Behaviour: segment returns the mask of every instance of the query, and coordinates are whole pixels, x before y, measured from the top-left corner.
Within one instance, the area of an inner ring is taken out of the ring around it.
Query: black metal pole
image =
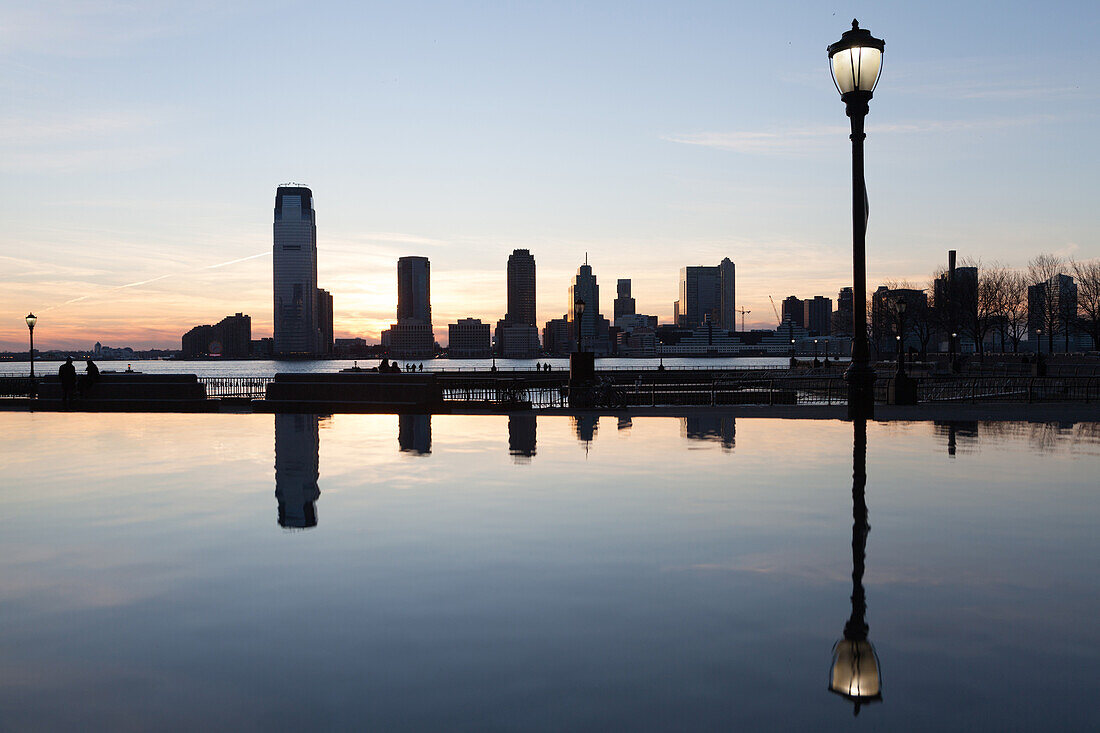
[[[865,244],[867,213],[866,202],[866,187],[864,173],[864,121],[868,110],[869,92],[850,92],[844,95],[847,114],[851,120],[853,203],[853,326],[852,361],[845,375],[848,386],[848,419],[874,418],[874,397],[873,388],[876,374],[870,364],[870,356],[866,330],[866,263]]]
[[[30,342],[30,377],[32,381],[32,385],[35,377],[34,368],[34,357],[33,334],[33,326],[29,326]]]

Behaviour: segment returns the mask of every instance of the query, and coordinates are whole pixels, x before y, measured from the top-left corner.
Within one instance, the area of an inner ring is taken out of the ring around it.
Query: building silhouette
[[[508,258],[507,269],[507,312],[504,319],[497,323],[495,335],[497,353],[506,358],[531,358],[538,355],[540,348],[538,328],[536,324],[536,271],[535,260],[528,249],[515,249]]]
[[[536,433],[537,419],[535,415],[530,413],[519,414],[514,412],[508,416],[508,429],[509,451],[515,463],[529,463],[531,458],[536,455]]]
[[[837,309],[832,318],[832,333],[836,335],[845,335],[850,336],[852,331],[854,314],[854,295],[852,287],[844,287],[838,292]]]
[[[921,342],[917,333],[912,327],[912,320],[927,309],[927,295],[923,290],[906,288],[889,288],[881,286],[872,294],[871,315],[871,332],[873,344],[878,354],[887,356],[896,353],[899,324],[904,328],[903,340],[905,349],[921,349]],[[893,304],[904,300],[909,320],[900,322]]]
[[[217,325],[203,325],[192,328],[182,337],[181,352],[184,357],[219,356],[226,358],[247,358],[251,352],[251,321],[250,316],[238,313],[224,318]]]
[[[595,435],[598,430],[599,416],[590,414],[583,414],[571,417],[575,431],[578,441],[588,444],[593,440]]]
[[[276,414],[274,418],[275,424],[275,493],[278,505],[277,521],[281,527],[303,529],[316,526],[317,520],[315,505],[320,493],[318,485],[319,471],[319,416],[307,414]]]
[[[1057,274],[1048,281],[1028,286],[1027,297],[1028,312],[1027,316],[1028,340],[1035,343],[1040,341],[1039,329],[1042,329],[1042,348],[1047,352],[1052,352],[1057,348],[1062,347],[1064,351],[1069,352],[1074,341],[1074,335],[1078,309],[1078,287],[1073,278],[1064,274]]]
[[[399,259],[397,268],[398,286],[397,323],[383,334],[383,342],[392,357],[400,359],[420,359],[431,358],[434,354],[434,335],[432,327],[430,303],[430,263],[427,257],[407,256]]]
[[[636,304],[634,299],[631,294],[631,279],[619,279],[617,282],[617,296],[614,302],[614,311],[613,323],[619,326],[619,320],[623,315],[636,315]]]
[[[580,266],[569,291],[569,303],[568,320],[574,331],[576,338],[580,340],[578,349],[597,354],[605,355],[610,353],[609,330],[610,323],[600,314],[600,300],[598,283],[590,265],[586,263]],[[584,302],[584,312],[578,312],[578,302]]]
[[[482,323],[481,319],[467,318],[448,325],[448,356],[456,358],[480,358],[490,356],[491,352],[490,324]]]
[[[819,295],[803,301],[804,309],[803,325],[814,335],[821,336],[830,335],[832,322],[832,299]]]
[[[804,301],[793,295],[783,299],[781,306],[782,321],[785,322],[789,321],[796,326],[806,328],[805,317],[805,308]]]
[[[399,414],[398,419],[398,433],[399,451],[423,456],[431,454],[431,416],[426,414]]]
[[[681,269],[679,288],[679,298],[674,304],[674,319],[676,324],[683,328],[693,329],[709,321],[714,323],[723,330],[736,331],[735,278],[735,265],[727,257],[718,266],[689,266]]]
[[[334,351],[333,297],[328,291],[320,288],[317,291],[318,324],[320,333],[319,350],[319,355],[331,356]]]
[[[307,187],[287,185],[278,187],[275,202],[273,234],[274,351],[276,357],[311,356],[320,353],[321,336],[317,306],[317,261],[315,217],[311,190]]]

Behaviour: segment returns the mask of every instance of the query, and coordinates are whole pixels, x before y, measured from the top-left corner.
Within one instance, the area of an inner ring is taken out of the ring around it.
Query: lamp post
[[[903,298],[898,298],[892,303],[897,317],[897,343],[898,347],[897,354],[897,375],[904,376],[904,338],[905,332],[904,328],[905,324],[904,320],[907,304]]]
[[[958,336],[957,332],[952,332],[949,346],[950,350],[950,363],[951,371],[953,372],[957,371],[956,344],[957,336]]]
[[[843,638],[834,645],[829,690],[854,704],[854,714],[858,715],[861,705],[882,700],[881,681],[877,655],[873,646],[868,640],[869,627],[866,622],[866,599],[862,580],[865,568],[866,541],[869,532],[868,513],[865,497],[866,473],[866,420],[857,417],[854,422],[853,479],[852,578],[851,615],[844,627]]]
[[[868,30],[859,28],[857,21],[853,20],[852,29],[843,33],[841,40],[827,47],[832,76],[851,121],[853,201],[853,328],[852,361],[845,375],[848,386],[848,419],[873,417],[875,373],[870,364],[870,355],[866,332],[866,270],[865,241],[867,218],[867,205],[863,150],[865,117],[880,74],[884,42],[871,36]]]
[[[35,377],[34,370],[34,356],[33,331],[37,321],[37,317],[32,313],[28,313],[25,319],[29,330],[30,354],[30,376],[33,386],[33,381]]]

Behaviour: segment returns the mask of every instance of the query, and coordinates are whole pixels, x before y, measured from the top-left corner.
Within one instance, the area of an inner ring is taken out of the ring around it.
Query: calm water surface
[[[368,368],[377,365],[381,359],[338,360],[205,360],[101,361],[96,363],[104,371],[124,371],[129,364],[134,370],[146,373],[190,373],[202,376],[269,376],[279,373],[335,372],[357,365]],[[598,369],[640,369],[655,368],[662,363],[669,368],[715,368],[740,369],[764,367],[785,368],[789,362],[788,357],[754,357],[694,358],[677,357],[673,358],[601,358],[596,361]],[[441,359],[416,361],[424,366],[425,371],[456,371],[489,370],[495,361],[491,359]],[[568,370],[568,358],[542,358],[538,359],[495,359],[498,369],[534,369],[536,364],[550,363],[556,370]],[[29,362],[1,362],[0,374],[29,374]],[[36,375],[56,375],[61,362],[35,361]],[[78,372],[84,372],[83,361],[76,361]],[[814,358],[800,355],[800,359]],[[824,357],[823,349],[819,356]]]
[[[1100,552],[1100,424],[956,423],[870,424],[867,430],[866,624],[879,657],[883,699],[860,710],[827,690],[833,649],[853,611],[853,425],[841,422],[750,419],[565,417],[165,415],[3,413],[0,560],[0,728],[504,730],[1095,730],[1100,724],[1094,686],[1100,677],[1100,584],[1095,565]]]

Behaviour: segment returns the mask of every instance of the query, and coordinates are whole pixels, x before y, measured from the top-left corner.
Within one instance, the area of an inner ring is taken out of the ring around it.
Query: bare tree
[[[1018,353],[1020,343],[1027,332],[1028,322],[1028,276],[1018,270],[1012,270],[1007,273],[1005,284],[1002,311],[1004,316],[1005,330],[1013,345],[1013,353]]]
[[[1005,293],[1010,271],[1003,265],[995,262],[983,268],[979,263],[977,290],[974,296],[976,301],[968,311],[971,322],[967,327],[976,344],[980,359],[984,358],[984,344],[986,338],[1003,320]],[[1003,330],[1002,332],[1002,351],[1003,349]]]
[[[1056,287],[1056,278],[1064,268],[1064,259],[1048,252],[1034,257],[1028,264],[1028,283],[1032,286],[1041,286],[1038,290],[1038,299],[1039,313],[1033,314],[1032,325],[1037,326],[1046,332],[1048,343],[1048,352],[1053,352],[1053,333],[1061,327],[1061,315],[1058,308],[1060,300]]]
[[[1080,327],[1092,337],[1094,349],[1100,349],[1100,258],[1086,261],[1073,261],[1071,265],[1077,284],[1077,304],[1080,314]]]

